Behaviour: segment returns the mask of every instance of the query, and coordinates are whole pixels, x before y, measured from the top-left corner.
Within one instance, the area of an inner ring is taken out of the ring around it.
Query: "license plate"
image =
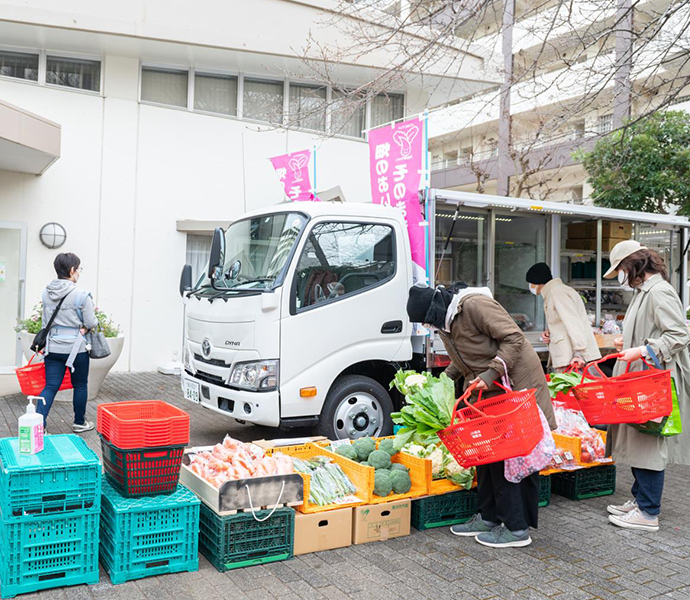
[[[184,380],[184,398],[195,403],[200,403],[200,384],[192,381]]]

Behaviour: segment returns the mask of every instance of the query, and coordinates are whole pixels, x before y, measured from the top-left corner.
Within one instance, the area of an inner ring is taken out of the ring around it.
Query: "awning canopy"
[[[46,171],[60,156],[61,134],[61,129],[60,125],[8,103],[0,101],[0,170],[29,173],[39,175]]]

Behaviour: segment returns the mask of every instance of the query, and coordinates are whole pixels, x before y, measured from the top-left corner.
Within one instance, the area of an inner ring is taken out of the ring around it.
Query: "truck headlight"
[[[238,388],[254,391],[269,391],[277,389],[278,383],[278,374],[279,360],[263,360],[236,364],[233,369],[230,377],[229,384]]]

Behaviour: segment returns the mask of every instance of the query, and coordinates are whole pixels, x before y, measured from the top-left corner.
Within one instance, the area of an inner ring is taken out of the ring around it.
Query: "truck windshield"
[[[306,221],[305,217],[298,213],[279,213],[256,217],[235,222],[228,229],[225,236],[225,252],[222,276],[214,281],[216,289],[239,290],[262,290],[272,288],[281,274]],[[197,288],[210,287],[209,277],[205,273],[198,283]]]

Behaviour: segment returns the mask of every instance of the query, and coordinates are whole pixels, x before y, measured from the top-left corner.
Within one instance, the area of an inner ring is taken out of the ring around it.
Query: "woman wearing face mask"
[[[508,376],[515,390],[536,388],[536,398],[552,429],[556,427],[553,409],[541,363],[535,351],[515,322],[500,304],[494,300],[489,288],[470,288],[459,282],[451,291],[444,288],[414,287],[410,288],[407,310],[411,323],[422,323],[438,331],[452,362],[445,373],[453,380],[464,377],[465,389],[474,382],[485,397],[505,393],[494,382]],[[505,480],[503,462],[477,467],[478,493],[478,513],[467,523],[451,527],[452,534],[473,537],[481,544],[498,548],[528,546],[531,542],[529,527],[537,528],[539,473],[534,473],[516,484]]]
[[[560,278],[553,279],[550,268],[544,263],[537,263],[528,270],[526,277],[531,293],[543,296],[544,308],[548,330],[542,336],[544,341],[548,343],[551,366],[557,372],[562,372],[570,367],[583,368],[585,363],[602,358],[599,350],[582,299],[576,291],[563,283]]]
[[[614,371],[614,375],[621,375],[629,362],[631,372],[647,368],[641,358],[649,356],[652,351],[664,369],[670,369],[676,385],[682,421],[688,422],[687,401],[690,383],[690,357],[688,350],[690,335],[681,301],[670,282],[666,266],[659,255],[633,240],[618,243],[611,252],[611,269],[605,274],[606,278],[618,277],[619,283],[633,290],[633,297],[623,324],[623,336],[615,341],[616,350],[623,353]],[[670,462],[690,464],[690,440],[686,434],[668,438],[641,433],[629,425],[611,425],[607,445],[616,460],[631,465],[634,479],[632,498],[621,505],[608,505],[609,519],[616,526],[657,532],[666,465]]]
[[[94,424],[84,420],[88,394],[89,357],[84,336],[89,330],[97,326],[94,303],[90,293],[76,287],[81,272],[80,259],[73,253],[61,253],[53,260],[57,277],[47,285],[42,297],[43,309],[43,326],[45,327],[60,301],[64,298],[53,324],[48,335],[45,351],[46,386],[40,394],[45,400],[45,404],[37,403],[37,412],[43,415],[45,428],[50,409],[64,377],[66,367],[71,369],[71,379],[73,386],[73,399],[74,419],[72,430],[77,433],[93,430]]]

